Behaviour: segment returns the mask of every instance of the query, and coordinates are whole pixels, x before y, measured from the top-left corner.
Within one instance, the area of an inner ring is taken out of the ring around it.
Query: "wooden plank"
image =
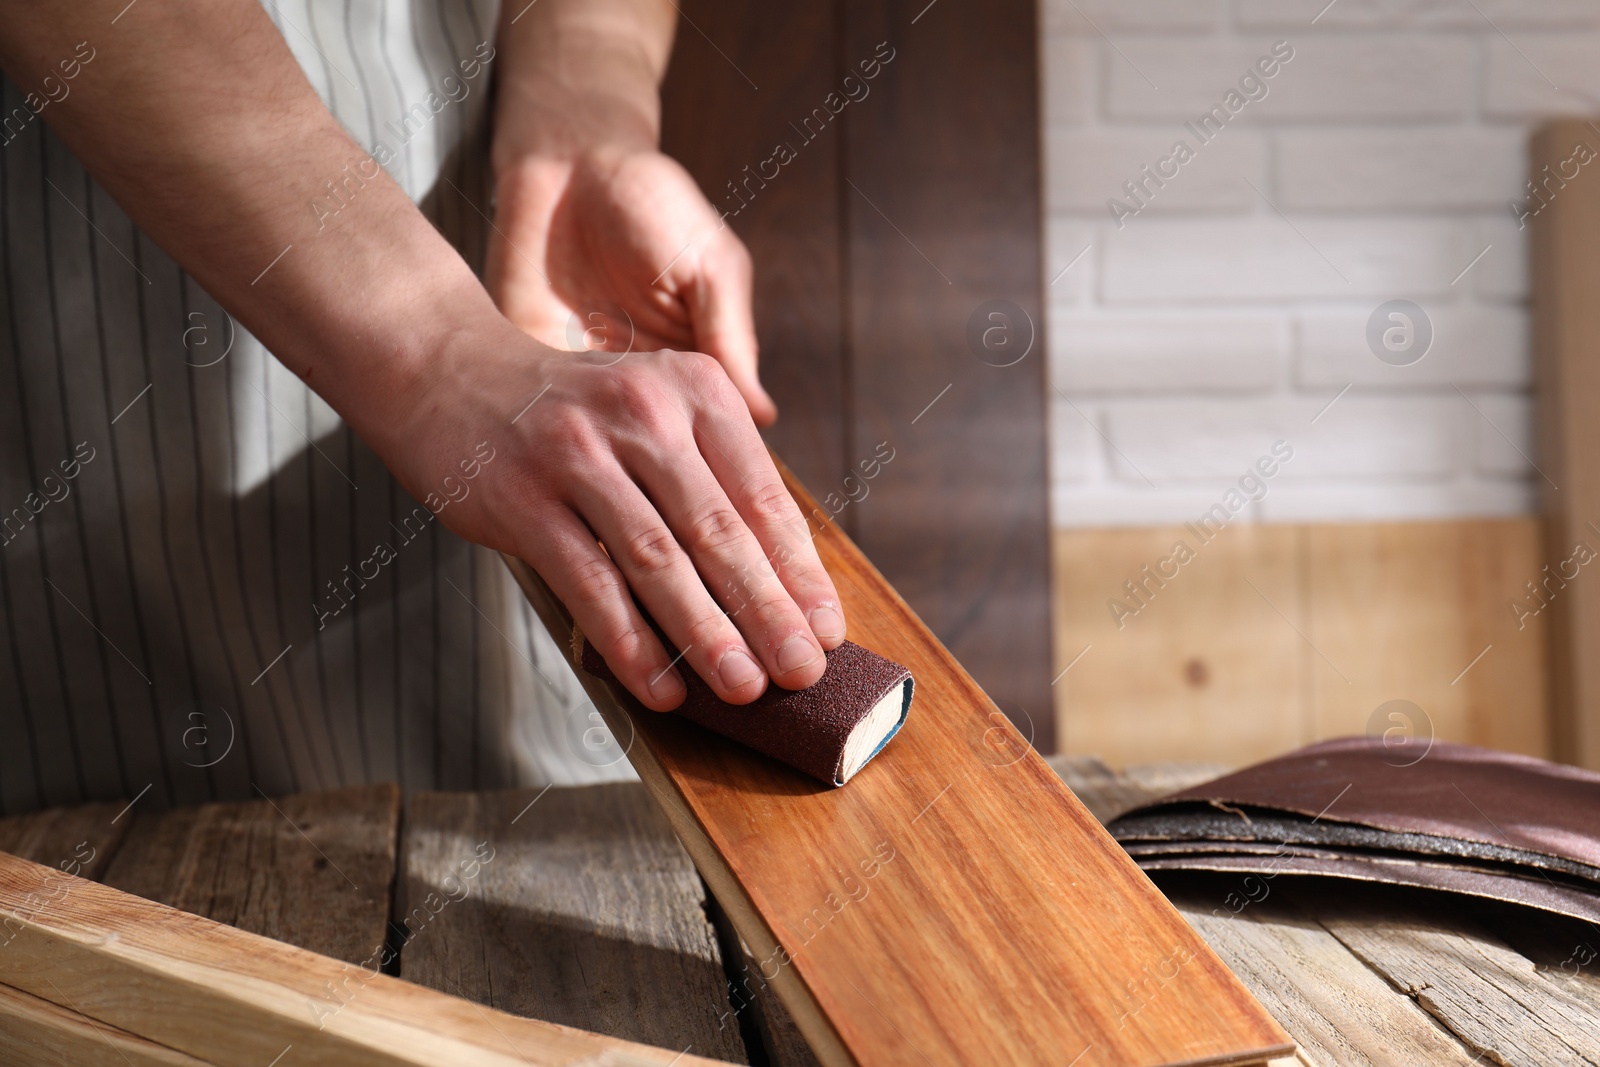
[[[662,94],[662,149],[683,163],[749,249],[755,264],[753,299],[763,382],[781,410],[778,423],[763,434],[778,451],[794,458],[797,472],[811,484],[835,487],[858,457],[846,455],[846,353],[842,343],[841,304],[845,296],[840,253],[840,135],[829,127],[809,141],[792,126],[836,88],[834,5],[794,0],[772,0],[759,4],[730,0],[687,0]],[[780,167],[770,162],[779,144],[788,147],[795,157]]]
[[[1417,734],[1545,757],[1551,750],[1546,696],[1544,619],[1536,616],[1519,621],[1511,606],[1541,569],[1539,524],[1534,518],[1417,523],[1325,524],[1306,526],[1309,618],[1305,634],[1318,652],[1310,661],[1314,698],[1313,739],[1366,732],[1378,707],[1398,697],[1420,706],[1426,719],[1413,725]]]
[[[6,855],[0,855],[1,983],[221,1067],[262,1067],[293,1050],[293,1063],[307,1067],[471,1064],[484,1067],[565,1067],[579,1060],[601,1064],[703,1065],[715,1062],[673,1050],[657,1049],[511,1015],[196,916]]]
[[[1175,893],[1178,909],[1289,1032],[1313,1063],[1387,1067],[1391,1064],[1467,1065],[1476,1061],[1460,1042],[1443,1032],[1415,1003],[1395,991],[1302,909],[1270,900],[1250,905],[1235,916],[1222,902],[1229,893],[1239,891],[1238,879],[1216,884],[1216,894],[1208,899],[1194,892]],[[1271,893],[1294,895],[1297,886],[1275,881]]]
[[[1379,900],[1362,909],[1351,905],[1321,919],[1324,927],[1397,989],[1412,997],[1475,1052],[1511,1067],[1600,1064],[1600,1001],[1580,999],[1537,973],[1532,963],[1493,936],[1466,923],[1439,921],[1436,909],[1414,906],[1397,915],[1390,900]]]
[[[1046,758],[1046,762],[1064,781],[1097,819],[1104,824],[1133,808],[1156,798],[1220,776],[1230,769],[1227,765],[1210,763],[1192,763],[1149,764],[1130,767],[1123,771],[1114,771],[1097,757],[1057,755]]]
[[[713,930],[705,912],[705,889],[659,809],[637,782],[586,787],[483,793],[426,793],[415,795],[408,805],[397,917],[411,935],[402,952],[401,975],[410,980],[507,1011],[619,1037],[739,1062],[747,1061]],[[463,878],[463,863],[484,857],[474,879]]]
[[[769,1067],[818,1067],[818,1061],[785,1007],[763,975],[761,963],[740,938],[725,910],[714,896],[708,900],[708,911],[716,928],[728,977],[730,1003],[737,1017],[749,1048],[761,1047]]]
[[[0,985],[0,1067],[205,1067],[205,1062],[153,1043],[8,986]]]
[[[25,815],[0,818],[0,851],[88,878],[99,878],[118,849],[133,819],[126,803],[97,803],[70,807],[47,809]]]
[[[893,743],[846,788],[830,790],[672,716],[646,712],[624,694],[585,674],[583,683],[617,737],[634,737],[629,756],[750,949],[763,961],[774,961],[772,984],[823,1064],[1058,1063],[1093,1049],[1095,1063],[1254,1062],[1290,1048],[1286,1037],[1033,750],[1019,744],[1015,761],[997,767],[982,739],[996,708],[845,536],[832,525],[816,533],[818,552],[839,586],[855,641],[909,667],[919,687],[909,719]],[[1123,1004],[1126,985],[1176,952],[1190,959],[1156,1005],[1127,1020]],[[543,583],[526,565],[507,560],[551,633],[567,633],[571,621]],[[787,484],[809,513],[811,497],[792,477]]]
[[[102,880],[117,889],[355,964],[372,959],[384,943],[396,860],[400,791],[391,783],[237,803],[214,803],[142,815]]]
[[[1040,751],[1054,751],[1050,696],[1049,518],[1047,509],[1042,260],[1036,5],[1026,0],[928,5],[925,0],[840,4],[839,74],[881,55],[893,55],[864,99],[841,108],[845,143],[841,180],[847,295],[845,308],[851,405],[847,462],[866,460],[880,441],[895,449],[895,459],[871,485],[868,497],[847,507],[859,545],[997,704],[1027,730]],[[1011,348],[987,350],[968,339],[973,322],[977,338],[1003,330]],[[988,318],[983,305],[998,299],[1023,310],[1002,323]]]
[[[1529,171],[1541,194],[1526,201],[1536,375],[1538,459],[1547,538],[1541,564],[1526,579],[1542,585],[1544,563],[1559,571],[1580,543],[1600,552],[1600,538],[1591,524],[1600,513],[1600,426],[1593,413],[1600,407],[1600,306],[1593,297],[1600,275],[1600,182],[1595,165],[1575,165],[1574,148],[1585,145],[1591,160],[1600,149],[1600,137],[1591,121],[1569,119],[1546,124],[1532,139]],[[1551,687],[1557,758],[1593,769],[1600,769],[1600,659],[1592,654],[1600,640],[1600,583],[1591,578],[1551,584],[1548,614],[1551,631]]]
[[[1056,672],[1067,671],[1054,686],[1062,752],[1098,755],[1117,766],[1174,760],[1214,760],[1240,765],[1279,754],[1311,741],[1306,659],[1314,654],[1295,629],[1305,629],[1305,599],[1299,577],[1299,530],[1284,525],[1241,525],[1221,531],[1205,544],[1183,526],[1142,529],[1076,529],[1055,531]],[[1170,563],[1180,542],[1195,553],[1188,564]],[[1130,582],[1141,590],[1137,599],[1124,586]],[[1162,566],[1174,577],[1160,578]]]

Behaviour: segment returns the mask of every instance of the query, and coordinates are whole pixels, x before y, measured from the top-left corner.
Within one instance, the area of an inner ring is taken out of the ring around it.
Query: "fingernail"
[[[725,653],[720,660],[718,666],[719,677],[725,689],[731,692],[760,679],[762,675],[762,671],[752,658],[741,649],[734,649]]]
[[[817,659],[820,654],[815,645],[797,634],[784,641],[777,651],[777,661],[780,672],[786,674],[802,669]]]
[[[835,609],[829,606],[824,606],[813,609],[809,616],[809,621],[813,634],[820,639],[830,639],[843,636],[845,629],[845,623],[841,614]]]
[[[681,676],[670,666],[651,675],[647,683],[648,690],[652,698],[659,702],[664,702],[674,697],[685,689]]]

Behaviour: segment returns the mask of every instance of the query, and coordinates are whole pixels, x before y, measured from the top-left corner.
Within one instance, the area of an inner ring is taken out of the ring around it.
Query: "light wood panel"
[[[292,1051],[292,1063],[309,1067],[380,1067],[456,1065],[479,1067],[564,1067],[580,1060],[601,1064],[707,1065],[716,1062],[673,1050],[657,1049],[506,1014],[180,911],[0,853],[0,906],[6,943],[0,953],[0,984],[219,1067],[263,1067]],[[0,1029],[12,1025],[0,1012]]]
[[[1304,603],[1298,576],[1296,531],[1279,525],[1227,529],[1206,545],[1182,527],[1057,532],[1055,579],[1058,738],[1063,752],[1101,755],[1112,763],[1213,759],[1236,765],[1277,755],[1302,743],[1310,713],[1305,671],[1306,646],[1294,628],[1305,629]],[[1159,570],[1180,541],[1196,552],[1170,579],[1161,579]],[[1126,582],[1145,582],[1143,605],[1125,590]],[[1111,604],[1138,612],[1118,617]]]
[[[1542,567],[1539,522],[1532,518],[1419,523],[1266,525],[1231,527],[1202,547],[1188,528],[1056,530],[1056,671],[1061,672],[1092,644],[1055,686],[1055,704],[1065,752],[1101,755],[1114,765],[1166,760],[1211,760],[1237,766],[1328,737],[1366,732],[1379,706],[1398,698],[1418,705],[1417,734],[1545,756],[1551,753],[1544,614],[1520,616],[1511,606]],[[1197,549],[1195,558],[1158,588],[1141,570],[1169,556],[1179,539]],[[1115,598],[1139,612],[1115,620],[1107,602]],[[1123,587],[1127,581],[1146,581],[1143,607]]]
[[[1305,526],[1309,613],[1308,639],[1322,652],[1311,661],[1315,716],[1307,741],[1366,732],[1375,709],[1392,699],[1408,700],[1420,708],[1425,718],[1414,726],[1420,735],[1542,756],[1549,753],[1548,708],[1545,691],[1545,631],[1541,618],[1527,618],[1521,630],[1511,604],[1541,566],[1538,523],[1531,519],[1495,521],[1329,525]]]
[[[1600,132],[1590,120],[1568,119],[1544,125],[1532,140],[1529,173],[1541,193],[1525,202],[1527,210],[1539,209],[1527,219],[1537,385],[1538,462],[1548,536],[1544,564],[1567,560],[1578,543],[1600,551],[1600,408],[1600,212]],[[1600,767],[1600,580],[1585,569],[1551,601],[1551,687],[1557,753],[1562,759],[1593,769]],[[1574,161],[1574,148],[1586,146],[1588,161]]]
[[[747,944],[772,972],[770,980],[822,1063],[868,1066],[928,1063],[1090,1064],[1253,1063],[1290,1050],[1286,1037],[1035,752],[1018,742],[1001,762],[984,735],[996,727],[994,706],[840,530],[831,526],[816,532],[817,549],[843,595],[853,640],[909,667],[919,687],[907,724],[883,753],[844,788],[829,789],[673,716],[646,712],[624,694],[587,675],[583,683],[618,738],[633,738],[628,754]],[[523,564],[508,560],[544,623],[559,638],[571,623],[539,578]],[[1151,968],[1172,966],[1180,960],[1158,999],[1139,1010],[1126,997]],[[790,477],[788,485],[807,511],[812,498]]]

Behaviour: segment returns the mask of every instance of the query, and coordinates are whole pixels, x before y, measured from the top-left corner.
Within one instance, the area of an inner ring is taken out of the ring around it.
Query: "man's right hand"
[[[822,676],[823,650],[838,646],[846,631],[839,598],[813,547],[807,525],[771,461],[740,395],[719,363],[704,354],[675,352],[576,355],[545,348],[502,320],[456,345],[425,374],[409,410],[374,446],[419,501],[434,493],[485,438],[496,450],[468,496],[438,513],[442,522],[464,537],[520,556],[545,578],[624,685],[650,709],[671,710],[684,698],[681,665],[694,670],[728,703],[745,704],[764,692],[769,678],[785,688],[803,688]],[[635,596],[682,654],[677,666],[641,614]]]

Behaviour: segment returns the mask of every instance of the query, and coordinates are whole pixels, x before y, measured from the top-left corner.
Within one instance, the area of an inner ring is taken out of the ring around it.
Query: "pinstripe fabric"
[[[604,763],[585,747],[583,697],[560,651],[541,630],[497,558],[438,527],[326,404],[283,367],[136,228],[39,121],[0,148],[0,812],[127,796],[157,806],[395,779],[408,789],[579,783],[628,775],[626,762]],[[470,261],[481,262],[486,227],[489,64],[465,77],[491,50],[496,0],[267,0],[267,8],[320,97]],[[329,588],[382,544],[396,557],[320,627],[316,604],[336,603]],[[21,93],[7,81],[0,88],[5,114],[21,104]]]

